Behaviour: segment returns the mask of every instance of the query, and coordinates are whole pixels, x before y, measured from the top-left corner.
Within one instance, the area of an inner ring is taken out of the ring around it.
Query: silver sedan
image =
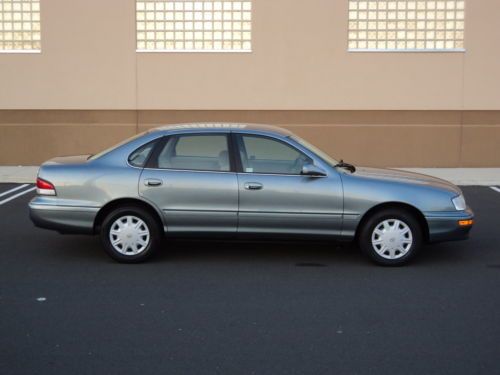
[[[164,236],[222,236],[226,238],[313,238],[356,241],[361,249],[375,262],[382,265],[402,265],[412,258],[425,242],[466,239],[473,224],[473,213],[466,204],[461,190],[449,182],[423,175],[386,169],[362,168],[336,160],[292,133],[276,127],[244,124],[182,124],[158,128],[139,135],[99,154],[55,158],[40,166],[37,181],[37,195],[30,203],[30,217],[36,226],[66,233],[100,234],[105,251],[114,259],[121,262],[141,262],[158,251]]]

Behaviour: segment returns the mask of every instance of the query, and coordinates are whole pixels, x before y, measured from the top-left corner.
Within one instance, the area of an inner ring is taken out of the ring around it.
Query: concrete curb
[[[500,168],[396,168],[402,170],[430,175],[446,180],[458,185],[467,186],[500,186]],[[0,183],[35,183],[37,173],[39,166],[0,166]]]
[[[0,166],[0,183],[35,183],[38,170],[39,166]]]
[[[425,174],[443,179],[451,182],[457,185],[466,186],[491,186],[500,185],[500,168],[397,168],[399,169],[412,172]]]

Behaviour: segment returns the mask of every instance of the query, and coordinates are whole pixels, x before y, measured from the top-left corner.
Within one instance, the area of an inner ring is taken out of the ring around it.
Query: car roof
[[[154,128],[149,131],[154,132],[170,133],[182,131],[193,132],[199,131],[204,132],[212,132],[221,131],[230,132],[234,131],[243,132],[267,134],[275,134],[283,136],[288,136],[294,134],[289,131],[279,127],[263,124],[241,123],[208,122],[198,123],[184,123],[167,125]]]

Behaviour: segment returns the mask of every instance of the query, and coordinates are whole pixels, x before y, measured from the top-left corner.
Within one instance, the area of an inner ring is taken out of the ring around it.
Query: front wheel
[[[413,258],[422,245],[422,241],[423,237],[420,225],[413,215],[403,210],[390,209],[376,213],[365,222],[362,228],[358,239],[361,250],[373,260],[377,264],[388,266],[397,266],[405,264]]]
[[[125,263],[136,263],[144,261],[155,253],[159,246],[161,237],[159,227],[155,219],[145,210],[139,207],[130,206],[118,208],[109,213],[104,220],[101,230],[101,240],[105,250],[108,255],[115,260]]]

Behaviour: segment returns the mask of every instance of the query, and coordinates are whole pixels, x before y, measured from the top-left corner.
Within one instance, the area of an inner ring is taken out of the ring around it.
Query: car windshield
[[[96,154],[92,155],[87,159],[89,160],[94,160],[99,158],[117,148],[134,140],[142,136],[148,132],[142,132],[140,133],[135,135],[129,138],[128,138],[121,142]]]
[[[324,161],[333,167],[338,164],[338,161],[337,161],[323,151],[311,144],[305,140],[295,135],[293,135],[289,137],[314,153]]]

